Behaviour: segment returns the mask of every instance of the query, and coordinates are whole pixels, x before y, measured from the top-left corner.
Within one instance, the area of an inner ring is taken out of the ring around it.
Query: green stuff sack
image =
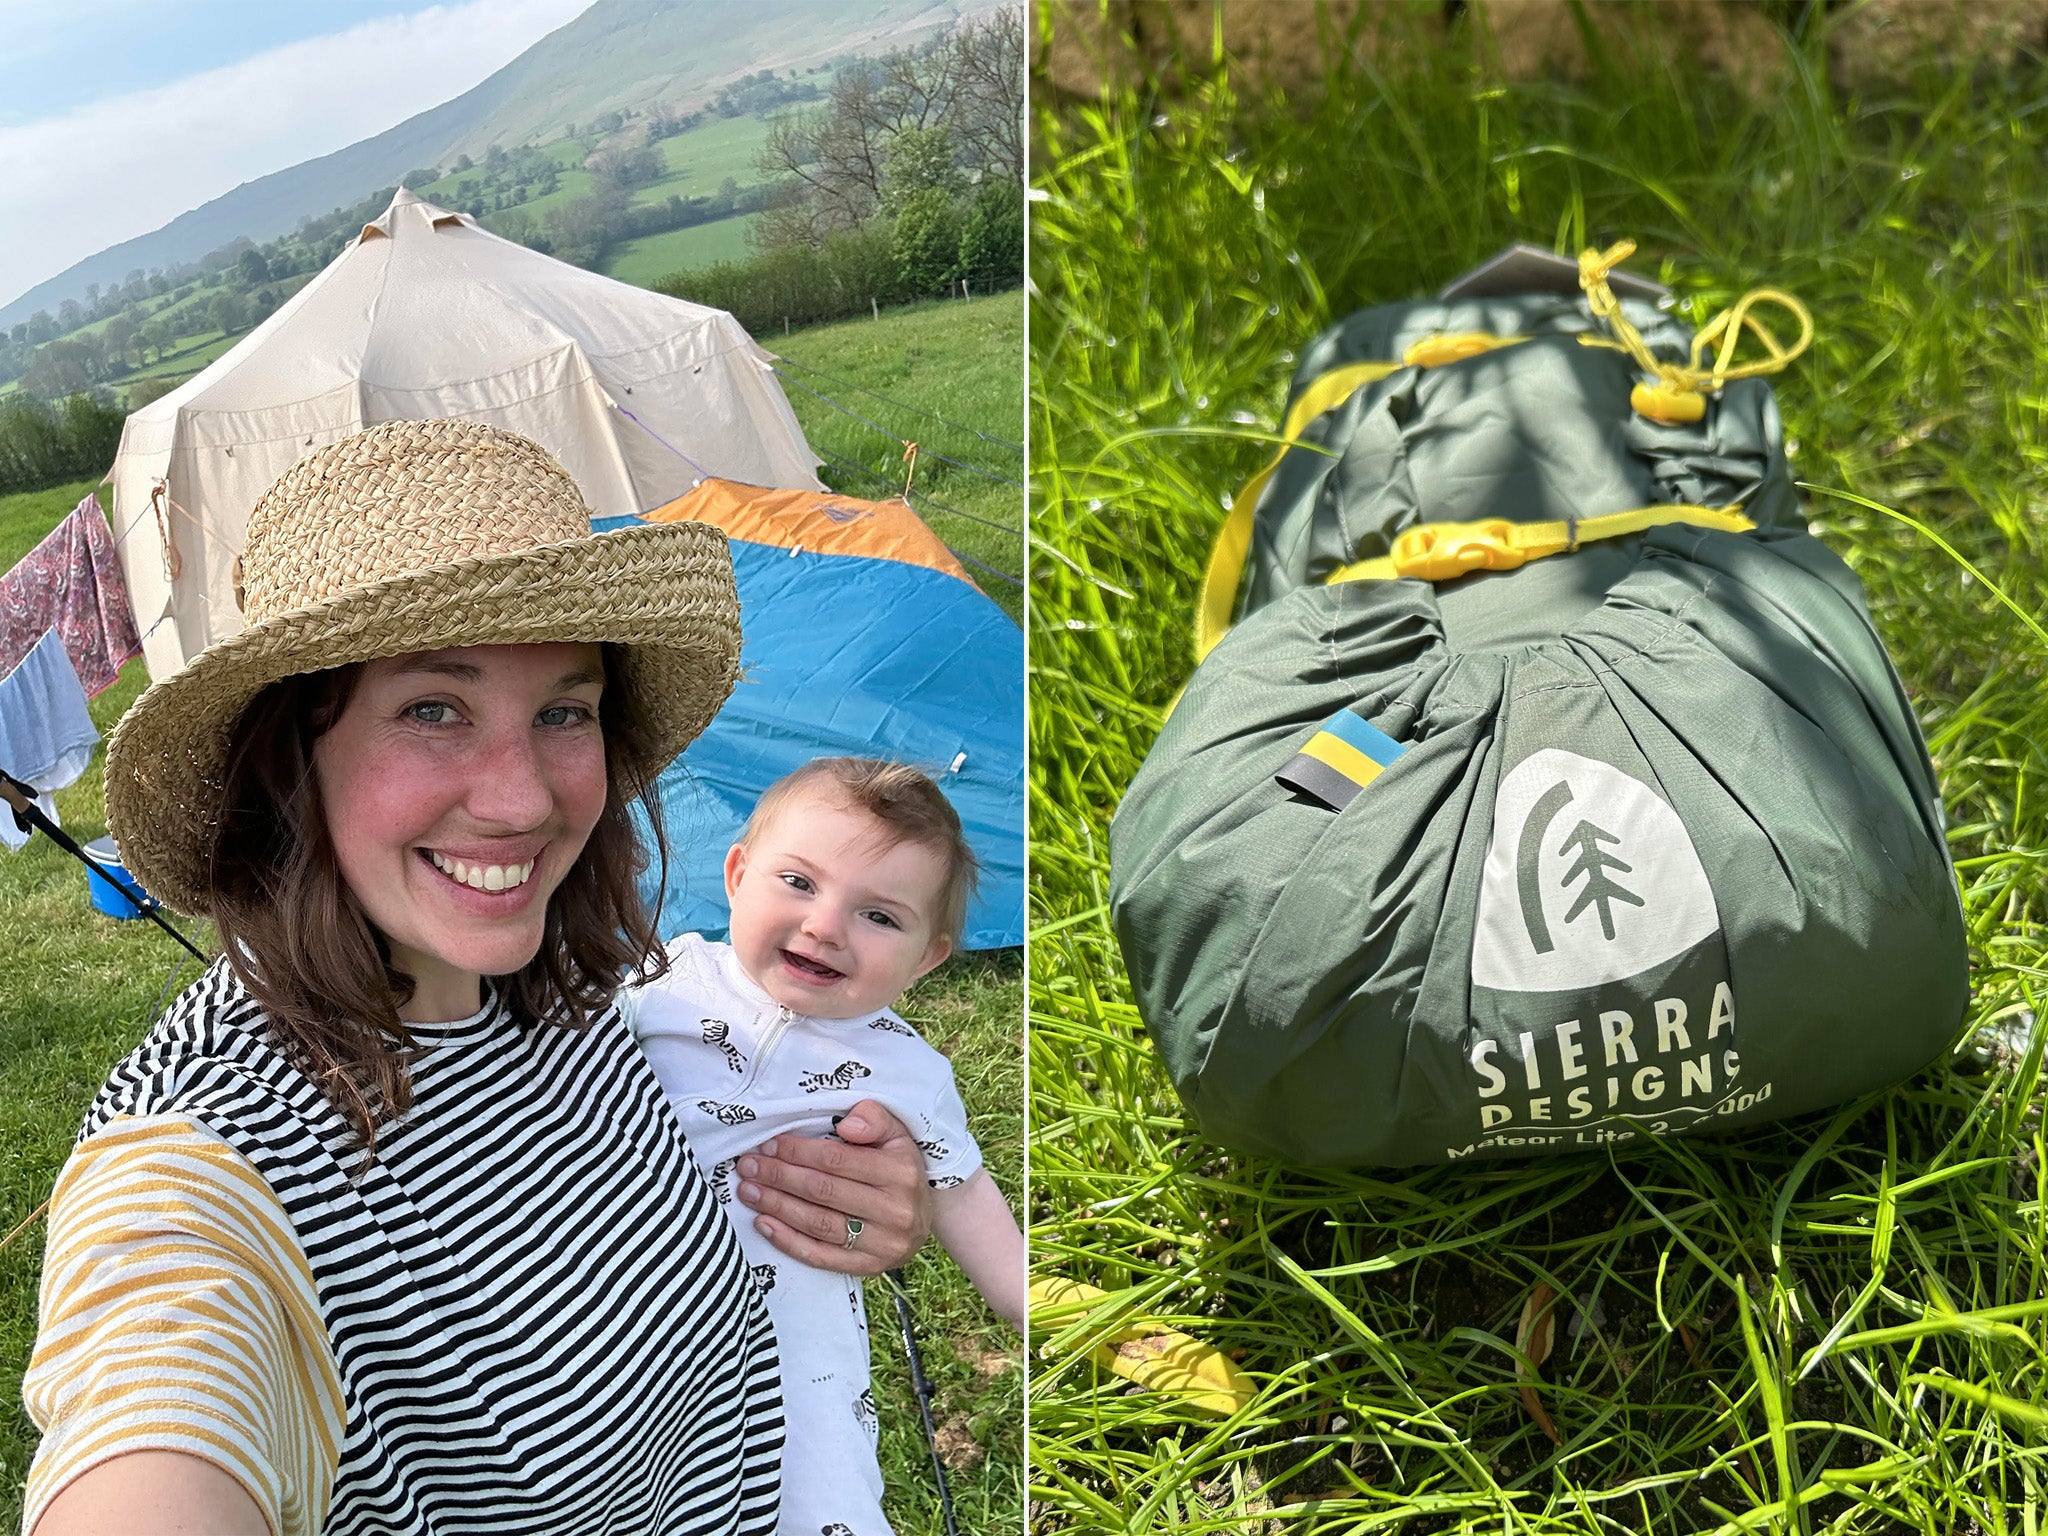
[[[1245,547],[1240,618],[1197,670],[1119,809],[1111,832],[1113,917],[1141,1010],[1181,1095],[1204,1133],[1226,1146],[1324,1166],[1393,1166],[1558,1152],[1756,1123],[1830,1105],[1912,1073],[1949,1044],[1968,1002],[1965,935],[1937,786],[1918,728],[1850,570],[1805,530],[1768,385],[1686,372],[1690,337],[1648,303],[1617,304],[1593,281],[1678,394],[1699,383],[1700,419],[1663,423],[1643,414],[1644,356],[1603,341],[1586,300],[1549,296],[1386,306],[1337,325],[1308,352],[1294,395],[1318,407],[1317,380],[1353,370],[1265,481]],[[1416,355],[1427,365],[1359,367]]]

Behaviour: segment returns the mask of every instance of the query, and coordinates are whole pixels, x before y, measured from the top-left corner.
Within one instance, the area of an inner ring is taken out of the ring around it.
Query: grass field
[[[28,1219],[48,1194],[87,1104],[108,1069],[146,1030],[180,951],[147,923],[114,921],[90,911],[83,871],[44,838],[16,854],[0,854],[0,1127],[0,1237]],[[1016,1337],[991,1315],[944,1256],[931,1249],[910,1265],[911,1291],[964,1531],[1015,1530],[1022,1518],[1022,1379]],[[945,305],[773,339],[793,357],[1013,442],[1022,430],[1022,300],[1014,294],[972,304]],[[949,961],[919,985],[901,1011],[949,1054],[989,1166],[1015,1205],[1023,1200],[1022,963],[1014,952]],[[907,1536],[943,1533],[925,1441],[885,1289],[869,1288],[891,1521]],[[0,1256],[0,1529],[13,1529],[34,1438],[20,1407],[19,1381],[33,1337],[41,1226],[32,1222]],[[942,532],[1013,575],[1021,575],[1021,490],[981,481],[926,459],[918,479],[964,510],[1007,520],[1008,535],[934,513]],[[93,486],[88,482],[0,500],[0,571],[9,568]],[[852,424],[810,395],[789,390],[812,442],[877,463],[897,461],[901,446],[877,454],[851,440]],[[62,822],[82,842],[105,833],[98,759],[83,779],[57,796]],[[921,423],[926,441],[1017,478],[1020,468],[965,431],[959,442]],[[140,659],[92,707],[104,733],[147,680]],[[989,577],[984,585],[1017,616],[1019,589]],[[906,413],[869,399],[856,407],[892,424]],[[806,374],[837,398],[862,398]]]
[[[856,320],[757,339],[785,360],[784,388],[812,446],[827,461],[821,475],[832,488],[865,498],[885,499],[903,489],[905,440],[921,446],[909,501],[951,548],[993,570],[969,567],[978,584],[1021,621],[1023,569],[1021,463],[1023,408],[1023,303],[1012,291],[970,301],[941,301],[882,312],[881,319]]]
[[[731,260],[742,260],[751,254],[746,235],[757,215],[747,214],[623,242],[608,254],[601,270],[609,277],[647,287],[668,274]]]
[[[1394,78],[1341,68],[1320,104],[1238,101],[1198,62],[1185,96],[1119,88],[1039,121],[1033,259],[1031,1140],[1036,1262],[1198,1334],[1238,1358],[1259,1392],[1229,1421],[1177,1411],[1094,1370],[1067,1334],[1035,1370],[1031,1405],[1035,1532],[1845,1533],[1986,1536],[2037,1532],[2048,1512],[2048,1273],[2039,1019],[2048,919],[2047,533],[2048,289],[2048,126],[2037,68],[2011,80],[1948,72],[1844,101],[1830,94],[1812,41],[1758,109],[1722,82],[1651,61],[1608,60],[1588,87],[1490,86],[1465,54],[1425,57]],[[1144,1036],[1105,910],[1107,821],[1189,672],[1193,598],[1226,498],[1269,454],[1297,350],[1333,319],[1373,302],[1422,296],[1516,238],[1570,254],[1630,235],[1697,324],[1754,284],[1790,289],[1815,313],[1815,347],[1774,383],[1818,533],[1860,573],[1926,732],[1944,787],[1972,949],[1974,1002],[1954,1051],[1900,1087],[1776,1128],[1547,1161],[1339,1175],[1222,1153],[1193,1132]],[[1534,1376],[1560,1442],[1544,1435],[1518,1394],[1518,1317],[1543,1283],[1589,1321]]]
[[[669,172],[661,181],[636,191],[632,200],[639,204],[662,200],[674,192],[686,197],[710,195],[729,177],[745,188],[762,180],[755,163],[768,132],[769,120],[758,116],[744,115],[732,118],[711,118],[697,127],[658,142]]]

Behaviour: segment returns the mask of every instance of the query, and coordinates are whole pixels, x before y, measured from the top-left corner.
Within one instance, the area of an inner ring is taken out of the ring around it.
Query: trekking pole
[[[122,895],[140,916],[148,917],[171,936],[205,968],[208,959],[190,940],[160,915],[155,902],[142,900],[122,881],[106,875],[94,859],[35,805],[36,789],[0,769],[0,797],[12,810],[17,828],[42,832]]]
[[[959,1536],[947,1475],[940,1453],[932,1407],[933,1389],[925,1373],[915,1338],[913,1316],[907,1293],[904,1270],[897,1268],[887,1271],[900,1330],[927,1440],[945,1523],[946,1536]]]

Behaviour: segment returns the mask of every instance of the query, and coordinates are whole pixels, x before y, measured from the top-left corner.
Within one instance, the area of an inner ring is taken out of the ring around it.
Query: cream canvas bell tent
[[[207,645],[243,627],[235,595],[236,565],[249,512],[263,490],[302,456],[335,439],[386,419],[447,417],[481,421],[535,438],[562,462],[597,515],[636,514],[681,496],[705,477],[815,490],[817,461],[771,370],[772,361],[731,315],[614,281],[526,249],[400,189],[386,212],[261,326],[193,379],[128,417],[112,473],[115,533],[152,678],[167,678]]]

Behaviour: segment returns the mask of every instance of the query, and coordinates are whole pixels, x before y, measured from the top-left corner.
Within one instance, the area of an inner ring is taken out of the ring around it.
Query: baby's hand
[[[906,1127],[880,1103],[863,1099],[838,1124],[835,1137],[777,1136],[739,1161],[739,1199],[758,1214],[756,1226],[779,1250],[816,1267],[862,1276],[879,1274],[904,1263],[932,1230],[933,1205],[922,1154]],[[859,1236],[848,1246],[849,1217],[860,1222]]]

